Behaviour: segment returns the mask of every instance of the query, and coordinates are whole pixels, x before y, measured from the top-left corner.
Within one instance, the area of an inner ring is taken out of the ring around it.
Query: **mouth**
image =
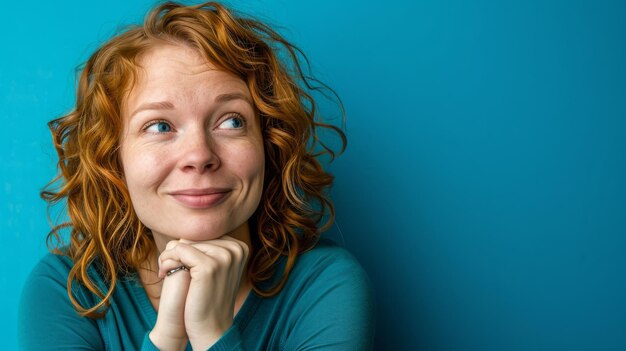
[[[207,188],[203,189],[187,189],[174,191],[169,193],[176,201],[185,207],[196,209],[207,209],[216,206],[224,200],[227,196],[231,194],[231,189],[219,188]]]

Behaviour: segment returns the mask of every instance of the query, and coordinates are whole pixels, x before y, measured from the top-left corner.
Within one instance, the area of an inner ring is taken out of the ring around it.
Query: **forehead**
[[[186,98],[211,98],[224,93],[239,93],[251,98],[247,84],[241,79],[233,74],[219,69],[213,64],[205,59],[194,49],[184,45],[160,44],[148,50],[138,58],[135,84],[131,89],[124,104],[124,111],[147,100],[164,100]]]
[[[142,54],[138,59],[139,67],[145,72],[150,73],[154,70],[168,69],[169,70],[179,70],[183,73],[191,74],[198,73],[209,70],[215,70],[215,66],[203,58],[196,50],[186,45],[178,45],[162,43],[155,45]]]

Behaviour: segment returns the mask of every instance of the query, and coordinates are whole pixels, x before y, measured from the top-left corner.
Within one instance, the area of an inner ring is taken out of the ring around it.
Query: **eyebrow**
[[[131,117],[142,111],[147,110],[169,110],[174,109],[174,104],[168,101],[162,101],[160,102],[153,102],[141,104],[131,115]]]
[[[219,95],[215,98],[215,102],[225,102],[233,100],[241,99],[247,102],[251,105],[253,105],[252,101],[250,100],[248,96],[247,96],[242,93],[236,92],[238,93],[228,93]]]
[[[174,104],[168,101],[162,101],[158,102],[152,102],[141,104],[131,115],[131,117],[135,115],[140,112],[147,110],[171,110],[175,108]],[[226,102],[239,99],[248,102],[251,106],[253,104],[249,97],[241,93],[228,93],[224,94],[220,94],[215,98],[215,102],[223,103]]]

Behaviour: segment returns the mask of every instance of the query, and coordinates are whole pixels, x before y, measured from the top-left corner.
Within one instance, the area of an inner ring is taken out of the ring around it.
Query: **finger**
[[[194,270],[195,267],[200,267],[212,264],[211,263],[211,259],[201,251],[190,245],[184,244],[179,242],[175,245],[172,245],[172,248],[168,250],[164,250],[159,257],[159,276],[165,275],[167,271],[166,268],[172,269],[181,265],[187,266],[190,270]]]
[[[249,249],[247,245],[243,242],[235,239],[230,240],[226,239],[215,239],[213,240],[198,242],[191,244],[193,246],[206,254],[211,254],[213,247],[219,247],[223,248],[227,250],[239,261],[245,261],[249,254]]]
[[[212,240],[190,244],[179,243],[169,245],[170,248],[162,252],[159,258],[159,264],[162,264],[164,260],[170,259],[182,262],[186,264],[185,259],[181,257],[181,253],[188,252],[196,256],[195,252],[187,250],[187,248],[194,248],[206,256],[210,256],[220,260],[228,262],[233,261],[241,262],[247,256],[247,252],[245,246],[231,241],[224,241]]]
[[[179,242],[182,242],[179,240],[172,240],[168,242],[167,243],[165,249],[166,250],[170,250],[174,248]]]
[[[165,278],[165,277],[170,275],[170,272],[178,268],[183,267],[184,267],[184,270],[189,271],[189,267],[186,266],[181,262],[177,260],[171,259],[167,259],[160,263],[159,270],[158,275],[159,273],[159,278]]]
[[[250,249],[250,248],[246,242],[239,240],[229,235],[223,235],[220,239],[233,242],[239,245],[244,248],[245,251],[246,249],[246,255],[247,255]]]
[[[235,243],[229,242],[224,242],[217,244],[210,242],[195,244],[193,246],[205,255],[214,260],[215,264],[214,266],[206,266],[207,270],[217,267],[226,267],[242,272],[247,263],[247,250]]]
[[[176,331],[180,330],[184,331],[184,317],[183,312],[190,284],[191,278],[188,274],[181,274],[175,274],[164,279],[159,302],[158,318],[157,323],[162,324],[159,326]]]
[[[179,267],[181,263],[189,268],[189,272],[192,276],[201,277],[213,276],[215,274],[226,274],[227,271],[236,271],[238,276],[240,276],[245,266],[246,258],[242,247],[231,243],[224,246],[211,244],[210,241],[204,244],[200,244],[190,245],[179,243],[171,249],[163,252],[159,258],[160,265],[159,272],[159,276],[167,275],[167,271]]]
[[[184,243],[189,245],[206,244],[212,244],[221,246],[226,247],[232,247],[236,248],[241,247],[244,251],[247,257],[250,249],[246,243],[233,237],[229,235],[224,235],[219,238],[205,241],[192,241],[184,239],[179,240],[180,243]],[[235,244],[237,246],[231,246]]]
[[[170,276],[178,272],[189,272],[189,268],[183,265],[176,267],[166,272],[166,276]]]
[[[244,260],[247,256],[247,251],[245,247],[233,242],[203,242],[192,245],[194,247],[207,255],[215,255],[220,256],[222,252],[224,252],[240,261]]]

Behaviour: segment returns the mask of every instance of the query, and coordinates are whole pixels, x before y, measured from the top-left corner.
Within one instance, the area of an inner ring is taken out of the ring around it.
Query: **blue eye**
[[[171,131],[171,129],[170,125],[163,122],[159,122],[158,124],[157,122],[157,128],[159,132],[167,132]]]
[[[243,128],[244,124],[244,120],[239,116],[236,115],[227,119],[223,122],[221,123],[219,127],[221,128],[230,129],[238,129]]]
[[[145,132],[146,131],[154,133],[167,133],[172,131],[172,128],[170,124],[164,121],[154,121],[145,128]]]

